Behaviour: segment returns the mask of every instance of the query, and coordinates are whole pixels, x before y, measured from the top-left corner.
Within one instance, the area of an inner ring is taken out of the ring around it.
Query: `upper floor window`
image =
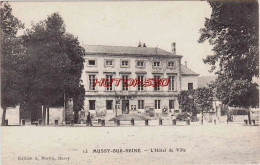
[[[106,75],[106,90],[108,91],[112,91],[112,75]]]
[[[95,75],[89,75],[89,90],[95,90]]]
[[[128,75],[123,75],[122,78],[122,90],[124,91],[128,91],[128,86],[127,82],[128,78]]]
[[[88,66],[96,66],[96,60],[91,60],[93,59],[89,60],[88,61]]]
[[[113,60],[105,60],[105,66],[108,67],[112,67],[113,65]]]
[[[143,91],[144,89],[144,76],[139,76],[137,77],[138,81],[138,85],[137,88],[138,86],[138,91]]]
[[[154,82],[155,86],[154,87],[154,91],[160,91],[159,80],[160,82],[160,76],[154,76]]]
[[[193,83],[188,83],[188,90],[193,90]]]
[[[174,91],[174,76],[169,76],[169,81],[168,88],[169,86],[169,91]]]
[[[136,67],[140,68],[144,68],[145,66],[145,62],[143,61],[137,61],[136,63]]]
[[[168,68],[173,68],[174,67],[174,63],[175,62],[171,61],[169,62],[168,63]]]
[[[154,62],[153,65],[155,67],[160,67],[160,62],[156,61],[158,62]]]
[[[127,60],[122,60],[121,63],[121,67],[129,67],[129,61]]]

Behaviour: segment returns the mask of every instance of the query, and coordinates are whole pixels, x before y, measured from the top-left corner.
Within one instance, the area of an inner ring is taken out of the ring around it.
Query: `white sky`
[[[137,46],[139,41],[145,42],[148,47],[158,47],[171,52],[171,43],[176,41],[176,50],[178,55],[183,55],[182,62],[187,61],[189,68],[201,75],[213,75],[208,72],[210,66],[203,63],[202,59],[212,53],[208,41],[200,45],[197,41],[200,35],[198,31],[204,26],[205,17],[210,17],[211,11],[210,7],[206,1],[184,1],[180,2],[176,1],[171,2],[167,1],[161,2],[150,1],[136,2],[117,2],[112,2],[10,2],[13,9],[13,14],[23,22],[26,28],[30,28],[32,23],[36,23],[45,19],[54,12],[59,12],[64,20],[67,32],[79,37],[80,43],[95,45],[133,46]]]

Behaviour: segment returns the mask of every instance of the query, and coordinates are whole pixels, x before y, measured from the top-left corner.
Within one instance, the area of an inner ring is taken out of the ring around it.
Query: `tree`
[[[259,20],[258,11],[259,9],[257,1],[222,2],[214,1],[210,1],[209,3],[212,9],[211,19],[206,18],[204,26],[206,26],[200,30],[201,35],[198,43],[204,43],[207,39],[213,48],[214,55],[207,56],[204,60],[205,63],[212,65],[211,71],[215,71],[218,76],[215,85],[218,99],[229,106],[239,106],[247,108],[251,106],[259,106],[259,102],[255,100],[259,97],[258,94],[259,89],[257,84],[252,81],[253,77],[259,77]],[[250,111],[249,113],[249,124],[250,122]]]
[[[47,110],[48,115],[49,107],[55,105],[63,105],[64,101],[67,102],[71,98],[74,100],[78,98],[76,94],[80,87],[80,80],[84,61],[83,57],[85,54],[84,48],[81,47],[77,38],[70,34],[66,33],[65,25],[61,17],[58,13],[54,13],[45,20],[38,23],[26,31],[25,35],[23,35],[24,43],[27,49],[28,63],[28,73],[27,71],[28,87],[27,100],[30,102],[37,102],[45,107],[44,112]],[[49,120],[47,114],[47,125]]]
[[[22,87],[24,84],[22,73],[21,73],[25,65],[24,61],[25,61],[24,55],[25,49],[21,43],[21,39],[16,38],[17,31],[25,26],[21,23],[18,19],[12,15],[12,9],[7,2],[0,2],[0,20],[1,42],[1,99],[1,106],[3,109],[2,121],[2,125],[4,125],[6,116],[6,108],[10,106],[14,106],[20,103],[22,100],[24,92]]]
[[[194,93],[193,98],[197,108],[198,112],[200,112],[202,115],[202,125],[203,123],[203,119],[205,111],[206,112],[208,112],[213,109],[213,92],[211,88],[207,88],[203,87],[205,88],[197,88]]]
[[[212,88],[196,88],[198,89],[183,91],[182,90],[178,96],[178,100],[180,108],[184,112],[188,112],[192,113],[192,117],[198,116],[196,115],[199,113],[203,114],[202,115],[202,119],[203,119],[204,113],[210,111],[213,107],[213,93],[211,89]],[[203,123],[203,120],[202,121]]]
[[[193,98],[195,91],[196,90],[187,90],[185,91],[181,91],[179,95],[178,93],[178,100],[179,106],[182,111],[183,112],[187,112],[192,113],[192,116],[196,116],[198,112],[196,105]]]

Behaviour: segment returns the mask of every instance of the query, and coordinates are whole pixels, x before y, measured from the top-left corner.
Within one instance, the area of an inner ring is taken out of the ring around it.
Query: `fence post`
[[[131,121],[131,125],[134,126],[134,118],[132,118]]]
[[[8,120],[5,120],[5,126],[8,126]]]
[[[71,120],[71,125],[74,125],[74,120]]]
[[[163,119],[159,118],[159,125],[162,125],[162,120]]]
[[[102,120],[101,122],[101,126],[105,126],[105,120]]]
[[[102,120],[100,119],[98,119],[98,124],[101,124]]]
[[[176,119],[173,119],[172,121],[172,125],[176,125]]]
[[[186,125],[190,125],[190,119],[187,119],[186,121]]]
[[[149,124],[148,123],[148,119],[145,119],[145,125],[148,126]]]
[[[42,119],[38,119],[38,125],[42,125]]]
[[[247,125],[248,122],[245,118],[244,123]]]
[[[120,126],[120,120],[117,120],[117,126]]]
[[[25,119],[21,119],[21,124],[24,125],[25,125]]]

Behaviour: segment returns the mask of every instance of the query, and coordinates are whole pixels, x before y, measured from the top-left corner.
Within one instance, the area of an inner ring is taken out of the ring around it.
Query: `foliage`
[[[195,103],[198,111],[204,113],[202,112],[207,112],[213,109],[213,92],[211,88],[207,88],[203,87],[205,88],[197,88],[195,91],[193,96],[194,100]]]
[[[48,106],[55,105],[63,105],[64,94],[67,101],[70,98],[76,99],[80,86],[80,79],[83,67],[83,63],[84,49],[80,46],[77,38],[70,34],[66,34],[65,27],[62,17],[57,13],[54,13],[45,20],[38,23],[31,28],[27,30],[25,35],[23,35],[24,43],[27,49],[28,61],[27,75],[28,89],[28,99]]]
[[[22,95],[22,87],[21,89],[22,82],[20,81],[21,77],[20,72],[22,68],[24,60],[24,49],[21,43],[21,40],[16,38],[16,36],[18,29],[23,28],[23,24],[15,17],[12,14],[12,10],[10,6],[7,2],[0,2],[1,6],[0,10],[1,20],[0,18],[1,38],[1,94],[1,106],[4,108],[8,106],[13,106],[17,104],[21,101]]]
[[[212,65],[211,71],[214,71],[219,76],[214,85],[216,92],[216,97],[225,104],[231,106],[240,106],[244,107],[255,106],[259,106],[258,100],[259,96],[258,91],[258,85],[252,82],[253,77],[259,77],[259,30],[258,1],[241,1],[237,2],[231,1],[228,2],[208,1],[212,9],[212,13],[210,18],[206,18],[204,26],[206,26],[200,30],[201,35],[198,43],[204,43],[207,39],[213,47],[214,54],[209,56],[203,61],[206,63]]]
[[[182,112],[192,112],[193,114],[197,114],[198,112],[196,105],[193,99],[193,98],[195,91],[196,90],[188,90],[186,91],[181,91],[179,95],[178,96],[178,100],[180,109],[182,109]]]
[[[192,116],[196,116],[198,112],[199,113],[202,112],[202,113],[210,111],[213,107],[213,92],[211,88],[198,88],[194,90],[183,91],[182,90],[178,96],[178,100],[180,108],[181,110],[182,108],[182,112],[187,112],[192,113]]]
[[[186,119],[187,119],[192,116],[187,112],[183,112],[181,113],[180,113],[176,115],[176,119],[179,121],[186,121]]]

